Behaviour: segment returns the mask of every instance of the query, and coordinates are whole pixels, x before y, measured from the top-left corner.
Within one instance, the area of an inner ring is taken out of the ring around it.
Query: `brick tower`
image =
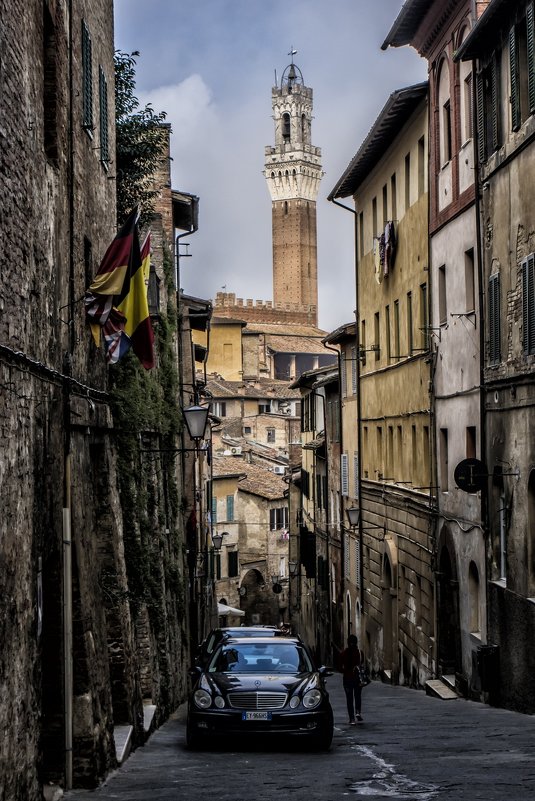
[[[318,304],[317,271],[316,200],[322,175],[321,150],[311,144],[311,125],[313,105],[312,90],[304,85],[301,70],[292,62],[295,51],[290,52],[292,63],[284,70],[280,85],[272,88],[272,104],[275,127],[275,146],[266,146],[264,171],[272,201],[273,291],[274,306],[291,303],[314,310],[311,322],[317,326],[317,308]]]

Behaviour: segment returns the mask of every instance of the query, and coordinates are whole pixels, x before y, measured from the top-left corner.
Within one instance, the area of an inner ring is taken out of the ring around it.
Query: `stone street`
[[[224,801],[269,801],[286,796],[297,801],[337,801],[348,798],[399,799],[406,801],[476,801],[532,801],[535,796],[535,718],[461,699],[445,701],[426,696],[424,692],[374,682],[363,691],[363,723],[355,727],[348,726],[340,675],[336,674],[327,681],[335,714],[335,733],[331,750],[327,753],[310,753],[305,745],[272,744],[267,748],[251,743],[239,748],[217,747],[197,752],[186,751],[184,743],[185,733],[183,709],[155,733],[144,747],[139,749],[96,791],[72,791],[64,797],[70,801],[109,801],[113,799],[162,801],[181,799],[188,801],[205,801],[208,796]]]

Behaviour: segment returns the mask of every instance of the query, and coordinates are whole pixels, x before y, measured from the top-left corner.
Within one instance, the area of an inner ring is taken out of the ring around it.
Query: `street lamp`
[[[183,417],[190,437],[192,439],[197,443],[204,437],[209,413],[209,406],[204,406],[194,405],[182,410]]]
[[[224,532],[220,533],[214,532],[216,533],[212,533],[212,541],[215,552],[220,552],[222,546],[223,536],[227,536],[228,532]]]
[[[353,507],[351,508],[347,508],[346,511],[349,523],[352,528],[358,526],[359,522],[360,514],[360,507]]]
[[[291,560],[288,563],[290,577],[294,578],[297,574],[298,568],[299,563],[297,561]]]

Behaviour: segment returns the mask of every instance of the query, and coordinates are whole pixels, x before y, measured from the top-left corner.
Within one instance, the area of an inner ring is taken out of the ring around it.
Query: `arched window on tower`
[[[290,114],[285,112],[283,115],[283,130],[282,132],[284,142],[289,142],[290,140],[291,125]]]
[[[307,127],[306,118],[305,114],[302,114],[301,119],[301,138],[303,142],[306,142],[307,134]]]

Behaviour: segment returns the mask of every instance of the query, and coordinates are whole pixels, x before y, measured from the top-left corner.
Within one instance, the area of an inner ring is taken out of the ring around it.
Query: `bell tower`
[[[317,326],[317,308],[318,304],[316,202],[322,175],[321,150],[311,144],[311,126],[313,106],[312,89],[305,86],[301,72],[292,59],[297,51],[291,49],[291,65],[284,70],[280,84],[272,88],[272,105],[275,130],[275,146],[266,146],[264,173],[272,201],[273,293],[274,304],[292,304],[309,309],[311,323]]]

